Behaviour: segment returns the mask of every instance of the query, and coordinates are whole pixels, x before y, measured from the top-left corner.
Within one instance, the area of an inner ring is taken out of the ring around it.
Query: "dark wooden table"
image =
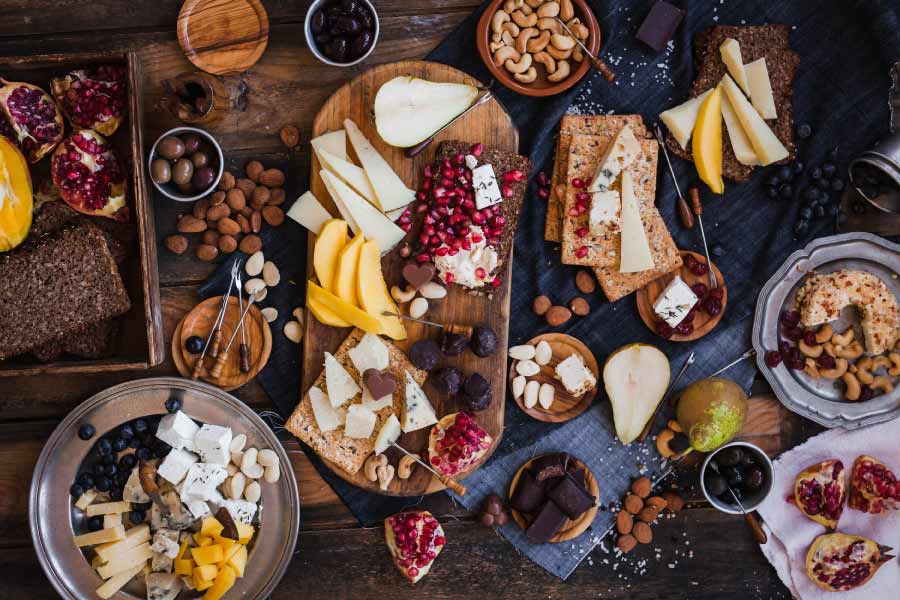
[[[520,555],[494,532],[478,525],[475,517],[439,494],[422,502],[443,521],[449,542],[429,576],[413,588],[396,573],[384,544],[382,527],[362,528],[313,468],[296,442],[287,442],[302,499],[302,525],[296,555],[274,598],[334,598],[393,597],[452,598],[476,594],[491,598],[586,597],[623,598],[786,598],[790,596],[754,543],[742,519],[722,515],[701,501],[697,491],[688,491],[689,508],[654,529],[655,540],[621,560],[604,551],[612,546],[608,539],[563,583]],[[305,47],[302,28],[308,1],[264,0],[271,24],[270,43],[261,61],[247,73],[224,78],[235,108],[214,132],[231,158],[251,157],[287,165],[298,175],[308,170],[307,144],[300,154],[288,154],[276,136],[281,125],[296,124],[307,143],[314,112],[337,87],[362,70],[377,63],[423,57],[479,4],[478,0],[377,0],[382,35],[372,56],[361,66],[345,70],[321,65]],[[145,139],[150,142],[177,122],[160,107],[160,80],[191,68],[176,42],[175,23],[182,1],[62,0],[0,1],[0,56],[106,49],[131,49],[141,53],[145,74]],[[144,377],[176,374],[169,360],[148,372],[0,379],[0,599],[32,600],[57,597],[35,558],[27,522],[27,495],[34,464],[49,433],[68,411],[91,395],[117,383]],[[179,318],[197,302],[197,288],[214,267],[187,255],[178,258],[160,248],[159,269],[166,335],[169,340]],[[754,398],[751,437],[774,455],[808,436],[808,425],[770,400]],[[157,237],[172,233],[176,207],[157,201]],[[260,386],[250,383],[235,394],[252,407],[262,409],[270,404]]]

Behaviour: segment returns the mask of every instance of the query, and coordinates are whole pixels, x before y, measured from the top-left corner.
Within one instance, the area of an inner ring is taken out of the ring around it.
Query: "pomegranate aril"
[[[479,142],[475,144],[471,147],[471,154],[477,158],[481,156],[484,150],[484,144]]]
[[[588,247],[586,246],[581,246],[576,250],[575,254],[577,258],[583,258],[587,256],[588,252]]]

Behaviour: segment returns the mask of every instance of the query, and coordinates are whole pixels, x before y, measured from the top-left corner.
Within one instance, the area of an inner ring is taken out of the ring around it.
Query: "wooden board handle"
[[[767,544],[767,536],[760,523],[753,513],[749,513],[745,513],[744,518],[748,525],[749,525],[758,544]]]
[[[447,477],[440,480],[445,486],[453,491],[460,496],[464,496],[467,492],[467,487],[452,478]]]

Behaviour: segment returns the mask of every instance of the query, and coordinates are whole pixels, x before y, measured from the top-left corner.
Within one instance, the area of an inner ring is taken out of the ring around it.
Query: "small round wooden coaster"
[[[531,417],[541,421],[553,423],[565,422],[582,414],[591,404],[596,396],[600,380],[598,363],[589,348],[577,338],[563,333],[547,333],[531,339],[526,344],[535,345],[544,340],[552,347],[553,354],[549,363],[541,366],[541,371],[537,374],[527,378],[528,381],[535,380],[542,384],[549,383],[555,387],[554,400],[549,409],[543,408],[539,403],[529,409],[524,403],[524,394],[515,399],[520,409]],[[598,382],[593,389],[579,396],[572,396],[554,375],[556,366],[572,354],[579,354]],[[512,391],[512,381],[518,374],[515,369],[517,360],[511,360],[509,372],[509,386]]]
[[[680,276],[689,287],[699,282],[711,288],[709,273],[701,276],[693,274],[687,266],[683,265],[680,270],[663,276],[651,282],[636,292],[636,300],[638,311],[645,325],[656,334],[656,323],[660,320],[653,309],[653,305],[668,285],[676,275]],[[668,340],[676,342],[688,342],[702,338],[712,330],[720,321],[726,309],[728,293],[724,278],[716,265],[712,263],[711,268],[716,276],[718,286],[723,292],[721,312],[713,316],[698,308],[695,314],[693,332],[687,335],[675,333]],[[703,255],[689,251],[681,250],[680,253],[683,258],[689,255],[702,264],[706,264],[706,260]]]
[[[568,541],[582,534],[593,522],[597,514],[599,505],[599,485],[593,474],[583,462],[569,454],[569,461],[576,466],[585,470],[585,480],[589,492],[596,500],[595,504],[576,520],[567,519],[560,529],[556,536],[550,539],[548,543],[556,543]],[[507,498],[512,498],[514,490],[523,471],[529,467],[534,461],[549,454],[535,456],[523,464],[516,473],[510,485]],[[524,531],[528,526],[528,522],[523,514],[511,508],[511,514],[514,520]]]
[[[260,0],[187,0],[181,8],[177,22],[177,35],[181,48],[190,62],[200,69],[218,75],[243,72],[253,66],[263,54],[268,43],[269,25],[267,14]]]

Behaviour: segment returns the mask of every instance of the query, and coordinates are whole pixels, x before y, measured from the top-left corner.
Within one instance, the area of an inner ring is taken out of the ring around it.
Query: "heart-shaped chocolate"
[[[406,264],[402,270],[402,275],[407,282],[417,290],[433,279],[436,272],[435,264],[429,262],[420,264],[412,263]]]
[[[397,386],[397,380],[394,375],[388,372],[382,372],[374,368],[370,368],[365,371],[363,375],[363,383],[369,391],[374,399],[378,400],[387,396],[392,395]]]

